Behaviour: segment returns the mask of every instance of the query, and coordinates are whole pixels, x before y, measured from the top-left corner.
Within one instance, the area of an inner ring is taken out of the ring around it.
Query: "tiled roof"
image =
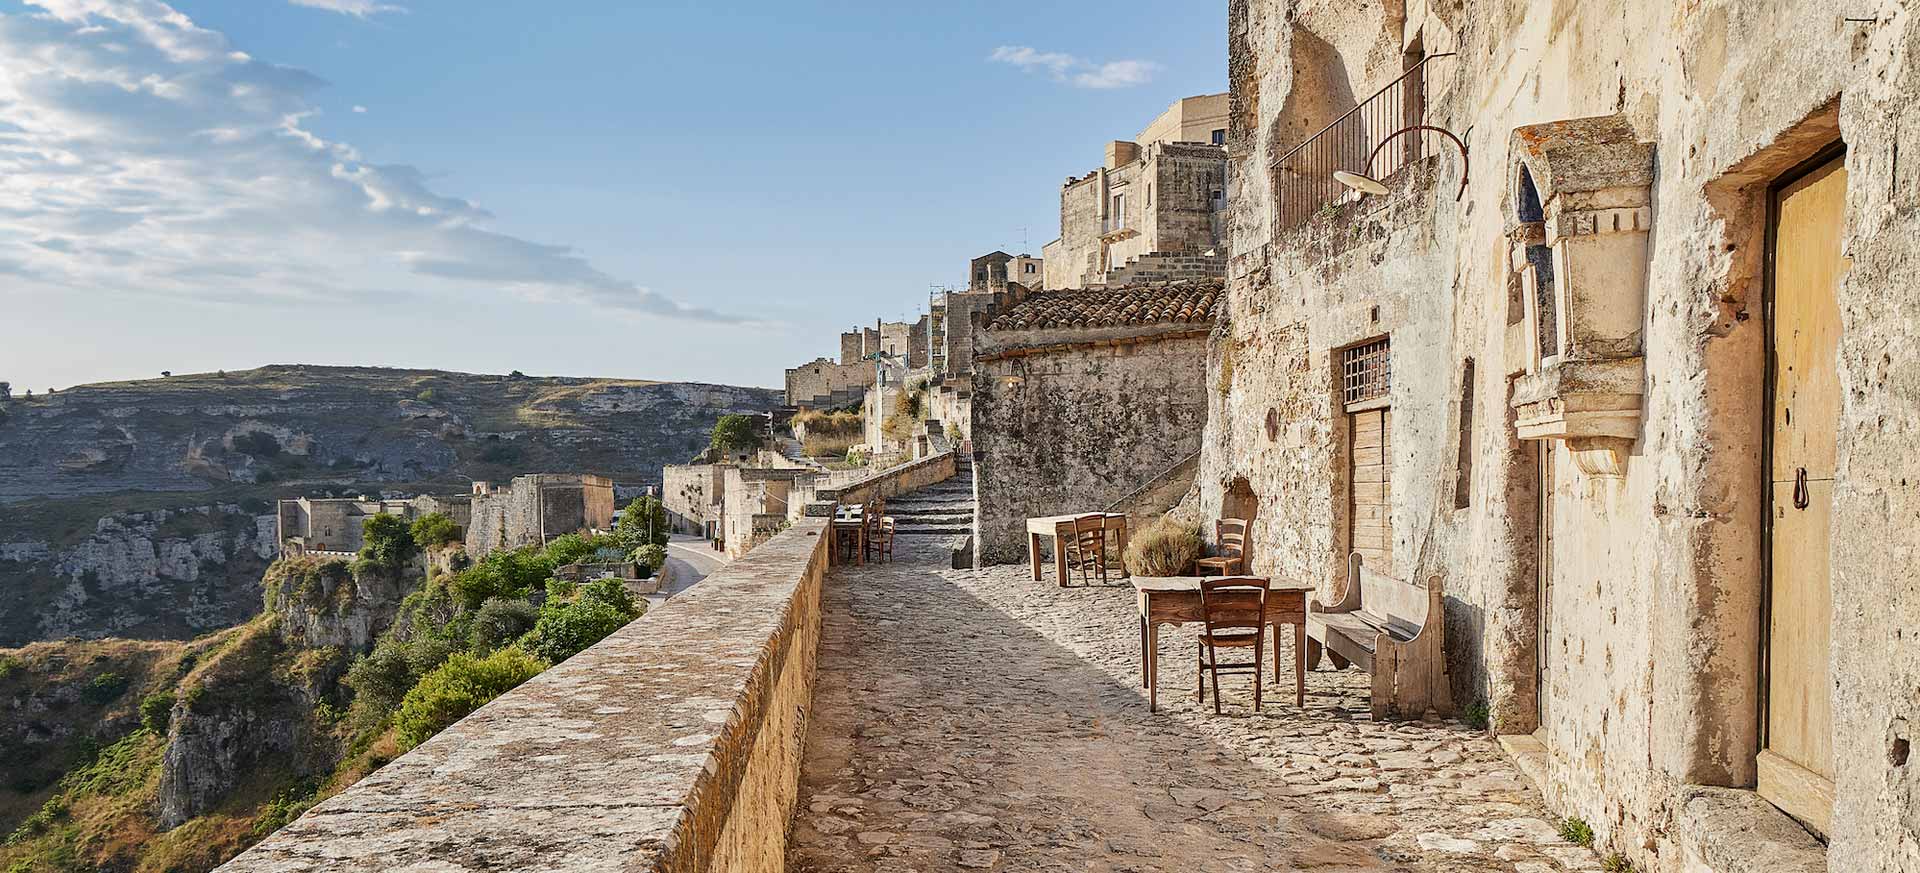
[[[1210,324],[1215,321],[1224,298],[1223,281],[1218,278],[1120,287],[1038,292],[1005,310],[987,326],[987,330],[1022,330],[1092,328],[1163,324]]]

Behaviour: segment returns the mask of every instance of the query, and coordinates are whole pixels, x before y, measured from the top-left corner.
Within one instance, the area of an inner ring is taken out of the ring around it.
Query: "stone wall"
[[[1212,396],[1193,506],[1213,518],[1251,491],[1254,571],[1331,582],[1345,547],[1344,415],[1335,396],[1337,354],[1350,343],[1391,339],[1391,559],[1396,576],[1445,575],[1449,664],[1457,702],[1488,701],[1496,732],[1523,736],[1541,727],[1540,771],[1552,806],[1593,824],[1602,846],[1651,871],[1827,868],[1868,873],[1920,868],[1920,775],[1905,763],[1911,725],[1920,719],[1920,646],[1898,630],[1920,618],[1920,576],[1906,557],[1920,550],[1914,438],[1920,367],[1905,346],[1920,320],[1910,288],[1920,272],[1907,225],[1916,194],[1893,173],[1899,141],[1920,126],[1920,69],[1912,16],[1812,2],[1587,3],[1529,15],[1511,2],[1406,3],[1405,16],[1328,0],[1266,5],[1235,0],[1229,29],[1233,94],[1230,297],[1226,326],[1209,348],[1208,380],[1230,389]],[[1842,138],[1849,173],[1838,365],[1846,396],[1833,424],[1839,443],[1831,548],[1834,801],[1828,851],[1745,789],[1755,786],[1765,546],[1759,452],[1765,420],[1764,234],[1769,183]],[[1458,48],[1427,66],[1428,122],[1468,137],[1473,169],[1461,198],[1462,164],[1449,146],[1390,179],[1395,194],[1326,208],[1301,227],[1274,228],[1273,159],[1403,70],[1403,54],[1426,45]],[[1611,384],[1633,429],[1605,440],[1520,439],[1516,407],[1538,399],[1537,297],[1541,284],[1587,308],[1566,323],[1576,332],[1616,323],[1621,332],[1571,353],[1642,359],[1633,379]],[[1525,251],[1598,232],[1640,248],[1643,268],[1558,254],[1550,277],[1534,270]],[[1594,190],[1546,229],[1524,210],[1530,185],[1541,197]],[[1552,124],[1598,117],[1627,135],[1550,145]],[[1546,496],[1553,554],[1541,602],[1539,452],[1552,456]],[[1580,210],[1621,208],[1598,228]],[[1626,170],[1648,160],[1637,194]],[[1752,845],[1779,853],[1757,862]]]
[[[662,502],[674,532],[706,536],[708,523],[718,522],[724,486],[723,470],[725,465],[670,465],[663,468]]]
[[[1189,143],[1158,143],[1120,152],[1118,156],[1139,155],[1117,164],[1111,163],[1085,176],[1068,180],[1061,189],[1060,237],[1043,250],[1045,287],[1056,290],[1124,283],[1128,276],[1111,274],[1135,259],[1157,254],[1199,254],[1221,245],[1214,195],[1225,190],[1226,154],[1219,146]]]
[[[471,499],[471,521],[465,538],[469,553],[478,556],[496,550],[543,544],[555,536],[585,531],[611,529],[614,506],[612,481],[600,476],[561,474],[537,474],[517,477],[505,488],[494,488],[480,483]]]
[[[972,442],[977,455],[976,474],[979,484],[978,555],[985,564],[1026,560],[1025,518],[1102,509],[1192,455],[1199,447],[1207,410],[1206,327],[1185,326],[1179,331],[1145,338],[1122,336],[980,354],[972,394]],[[1022,332],[994,332],[1002,342],[1019,345]]]
[[[861,390],[873,383],[875,370],[871,362],[859,361],[857,354],[852,362],[842,364],[823,358],[785,371],[785,402],[791,406],[812,406],[833,405],[835,396],[843,397]]]
[[[221,868],[228,873],[289,873],[330,870],[648,870],[666,873],[768,873],[785,870],[785,834],[795,801],[804,734],[811,709],[820,624],[820,589],[828,558],[824,521],[809,518],[602,641],[496,700],[309,812]]]

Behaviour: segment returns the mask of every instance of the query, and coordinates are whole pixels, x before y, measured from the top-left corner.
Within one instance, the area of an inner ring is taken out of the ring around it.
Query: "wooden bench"
[[[1453,713],[1443,647],[1444,613],[1441,576],[1433,575],[1423,587],[1366,568],[1359,553],[1349,555],[1345,582],[1337,604],[1323,604],[1317,597],[1309,604],[1307,620],[1307,669],[1316,669],[1323,648],[1337,668],[1353,664],[1372,672],[1371,713],[1377,721],[1393,713],[1406,718],[1421,718],[1430,707],[1444,717]]]

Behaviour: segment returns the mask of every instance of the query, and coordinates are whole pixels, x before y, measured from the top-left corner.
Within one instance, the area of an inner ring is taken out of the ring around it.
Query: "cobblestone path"
[[[1130,588],[1064,588],[1031,581],[1023,565],[978,572],[948,570],[933,538],[912,538],[893,564],[839,569],[827,580],[822,658],[789,859],[797,873],[1002,870],[1015,871],[1493,871],[1536,873],[1600,870],[1593,853],[1561,841],[1530,785],[1488,739],[1456,723],[1373,723],[1366,714],[1365,677],[1356,671],[1310,673],[1306,711],[1293,708],[1290,681],[1255,715],[1245,675],[1222,678],[1228,714],[1199,709],[1190,690],[1192,631],[1164,631],[1161,712],[1150,715],[1137,673],[1137,627]]]

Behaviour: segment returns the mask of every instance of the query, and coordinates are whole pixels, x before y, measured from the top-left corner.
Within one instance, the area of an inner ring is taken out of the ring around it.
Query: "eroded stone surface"
[[[1367,714],[1366,677],[1357,671],[1310,673],[1306,710],[1294,709],[1288,687],[1270,685],[1263,713],[1252,713],[1245,677],[1222,680],[1229,707],[1221,717],[1193,701],[1192,630],[1163,630],[1161,712],[1149,715],[1139,679],[1137,629],[1131,588],[1071,588],[1032,582],[1022,564],[975,572],[943,568],[944,542],[903,543],[897,563],[836,570],[825,590],[820,677],[789,858],[799,873],[959,870],[1052,871],[1214,871],[1291,869],[1337,871],[1558,871],[1599,869],[1592,854],[1558,840],[1537,797],[1491,741],[1456,723],[1374,723]]]

